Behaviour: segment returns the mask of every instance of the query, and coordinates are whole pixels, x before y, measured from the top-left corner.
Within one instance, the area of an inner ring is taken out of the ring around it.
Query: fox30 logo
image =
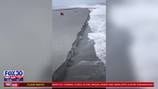
[[[24,71],[22,70],[5,70],[3,71],[4,81],[23,81],[24,79]]]

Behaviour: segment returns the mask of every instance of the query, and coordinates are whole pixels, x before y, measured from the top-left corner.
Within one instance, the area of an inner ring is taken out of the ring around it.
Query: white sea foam
[[[88,33],[88,35],[89,39],[94,41],[95,42],[94,46],[96,53],[97,56],[105,65],[106,61],[105,59],[106,55],[106,32],[105,34],[106,30],[106,6],[104,5],[96,5],[98,6],[94,6],[92,7],[96,9],[90,9],[91,13],[90,11],[90,21],[89,19],[88,23],[90,27],[92,32]]]

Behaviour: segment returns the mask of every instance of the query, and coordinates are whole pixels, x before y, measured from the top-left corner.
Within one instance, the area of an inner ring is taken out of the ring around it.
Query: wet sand
[[[89,12],[89,10],[85,8],[74,8],[70,9],[59,9],[53,10],[53,50],[52,59],[53,57],[52,61],[53,65],[52,64],[53,71],[59,67],[66,59],[67,55],[70,50],[72,46],[72,44],[75,40],[77,36],[77,34],[81,29],[81,28],[85,21],[88,16]],[[60,15],[61,11],[64,15]]]

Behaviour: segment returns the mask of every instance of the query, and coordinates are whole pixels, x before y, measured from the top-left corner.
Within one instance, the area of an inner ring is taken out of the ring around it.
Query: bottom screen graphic
[[[51,82],[53,83],[49,82],[4,82],[4,87],[8,88],[11,87],[15,88],[15,87],[19,88],[17,87],[21,88],[19,87],[24,88],[150,88],[154,87],[154,83],[152,82]]]

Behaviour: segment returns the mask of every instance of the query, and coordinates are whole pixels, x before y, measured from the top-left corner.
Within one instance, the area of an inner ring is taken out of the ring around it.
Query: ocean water
[[[105,5],[106,4],[106,0],[52,0],[52,7],[53,9],[66,8],[79,6],[84,5],[89,5],[87,6],[92,5],[99,5],[97,4]]]
[[[106,56],[106,6],[104,5],[97,5],[92,7],[96,9],[90,9],[91,13],[90,11],[90,21],[89,19],[88,23],[90,27],[92,32],[88,33],[88,35],[89,39],[94,41],[95,44],[94,45],[95,51],[98,58],[105,64],[106,62],[105,58]]]

